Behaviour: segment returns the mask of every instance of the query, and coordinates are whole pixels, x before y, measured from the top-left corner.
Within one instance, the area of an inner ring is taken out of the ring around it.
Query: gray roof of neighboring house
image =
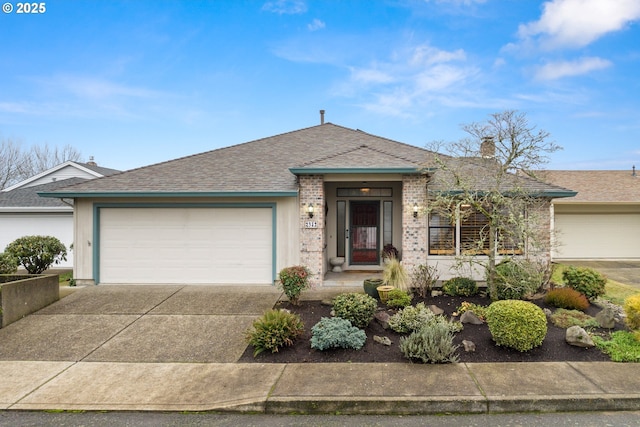
[[[563,203],[640,203],[640,172],[633,176],[631,170],[548,170],[543,172],[542,180],[578,191],[577,196],[571,199],[563,200]]]
[[[39,192],[51,192],[75,184],[87,181],[85,178],[70,178],[68,179],[30,187],[20,188],[6,192],[0,192],[0,210],[7,208],[29,208],[67,208],[72,209],[70,206],[55,198],[45,198],[38,195]]]
[[[253,195],[266,194],[278,194],[295,195],[298,190],[296,174],[329,173],[420,173],[430,166],[435,166],[434,160],[438,154],[421,148],[329,123],[307,128],[136,169],[74,185],[45,195],[55,197],[55,193],[69,197],[148,195],[220,195],[246,193]],[[557,191],[558,187],[541,184],[536,181],[535,185],[548,190]],[[480,166],[473,168],[474,173],[486,174],[486,170]]]
[[[116,174],[121,172],[123,171],[118,170],[99,166],[93,162],[84,163],[76,162],[74,162],[86,168],[91,170],[104,176],[108,176]]]

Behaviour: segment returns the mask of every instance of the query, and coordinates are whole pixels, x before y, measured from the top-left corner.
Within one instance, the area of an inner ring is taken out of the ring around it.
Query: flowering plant
[[[309,277],[311,273],[307,267],[303,266],[293,266],[282,269],[279,273],[279,285],[283,290],[292,305],[299,305],[299,297],[302,291],[309,288]]]

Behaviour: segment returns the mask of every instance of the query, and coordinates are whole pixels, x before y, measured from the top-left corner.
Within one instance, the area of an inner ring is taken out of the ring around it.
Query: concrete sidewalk
[[[640,364],[562,362],[558,363],[465,363],[449,365],[393,364],[284,364],[236,363],[246,348],[243,333],[254,319],[273,306],[282,295],[274,287],[146,286],[98,286],[81,289],[46,308],[0,330],[0,408],[14,410],[248,411],[275,413],[407,414],[536,411],[640,410]],[[323,299],[352,289],[342,288],[324,289],[303,294],[306,299]]]
[[[278,364],[59,362],[27,362],[0,362],[0,404],[3,409],[20,410],[230,411],[275,413],[408,414],[525,412],[638,410],[640,406],[640,368],[637,364],[595,363],[520,363],[429,365],[401,364]]]

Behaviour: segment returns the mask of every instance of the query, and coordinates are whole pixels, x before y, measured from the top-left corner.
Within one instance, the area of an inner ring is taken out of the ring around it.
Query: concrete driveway
[[[0,361],[28,361],[159,362],[182,362],[235,363],[245,350],[244,332],[258,316],[274,306],[282,293],[273,286],[201,286],[161,285],[113,286],[109,285],[80,288],[72,294],[51,305],[0,330]]]
[[[632,286],[640,289],[640,261],[562,261],[563,264],[592,268],[607,276],[609,278],[618,282]]]

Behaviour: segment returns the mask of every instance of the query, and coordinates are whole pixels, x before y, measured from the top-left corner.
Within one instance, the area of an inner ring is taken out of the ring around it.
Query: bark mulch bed
[[[243,363],[330,363],[342,362],[363,363],[409,363],[399,349],[399,341],[401,336],[390,329],[385,329],[374,319],[365,330],[367,337],[366,345],[360,350],[344,349],[336,349],[321,351],[310,348],[311,328],[323,317],[330,317],[331,307],[318,301],[302,301],[301,306],[294,306],[285,300],[277,304],[276,308],[284,308],[299,314],[305,326],[305,333],[293,346],[284,348],[275,353],[264,352],[253,358],[253,347],[249,346],[239,361]],[[547,335],[542,345],[527,352],[523,352],[495,345],[486,324],[478,325],[465,324],[463,330],[456,334],[455,343],[460,345],[457,351],[460,362],[513,362],[606,361],[610,360],[608,356],[595,347],[587,349],[568,345],[565,340],[565,329],[556,327],[549,321]],[[439,296],[422,299],[414,298],[412,305],[422,301],[428,306],[434,304],[443,310],[449,318],[464,301],[487,306],[491,301],[486,297],[477,296],[471,297],[459,297]],[[373,341],[373,335],[386,336],[392,341],[392,346],[385,346]],[[465,352],[461,340],[469,340],[475,342],[476,352]],[[602,309],[592,304],[585,313],[594,316]],[[531,301],[543,308],[546,307],[542,299]],[[613,330],[595,329],[596,332],[607,333]],[[615,330],[624,329],[623,325],[616,324]],[[379,308],[386,307],[379,303]],[[554,312],[554,307],[548,307]]]

